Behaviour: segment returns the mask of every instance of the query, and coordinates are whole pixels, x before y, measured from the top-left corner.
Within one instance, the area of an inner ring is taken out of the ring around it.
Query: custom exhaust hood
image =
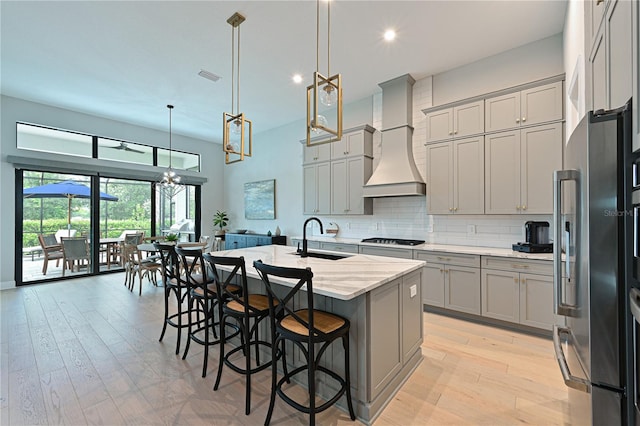
[[[407,74],[379,84],[383,91],[382,100],[382,144],[379,163],[377,167],[363,189],[363,196],[367,198],[426,195],[426,186],[415,164],[413,152],[412,136],[413,132],[412,121],[412,87],[415,82],[411,75]]]

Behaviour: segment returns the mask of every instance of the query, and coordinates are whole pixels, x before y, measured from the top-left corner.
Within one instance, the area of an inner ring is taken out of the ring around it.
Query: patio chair
[[[62,276],[65,276],[65,272],[68,266],[72,273],[76,265],[76,261],[78,261],[78,269],[86,261],[87,269],[90,263],[90,252],[88,243],[85,238],[67,238],[63,237],[61,241],[63,253],[63,267]]]
[[[59,261],[63,259],[63,255],[62,246],[58,243],[54,234],[39,234],[38,237],[39,242],[42,248],[44,259],[42,273],[46,275],[49,260],[56,260],[56,266],[59,266]]]
[[[58,244],[60,244],[61,240],[61,238],[71,238],[76,237],[77,231],[78,230],[72,229],[69,230],[65,229],[60,229],[62,230],[58,230],[55,234],[55,237]]]
[[[135,285],[135,276],[138,275],[139,283],[139,295],[141,295],[142,289],[142,280],[145,275],[153,285],[157,287],[157,272],[162,270],[162,264],[155,262],[156,258],[143,258],[141,251],[138,248],[136,244],[132,244],[124,243],[122,248],[124,268],[125,268],[125,286],[126,284],[131,292]]]

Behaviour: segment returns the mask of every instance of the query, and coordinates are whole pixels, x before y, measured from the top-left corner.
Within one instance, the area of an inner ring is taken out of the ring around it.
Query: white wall
[[[238,164],[225,167],[225,204],[231,216],[230,229],[245,228],[258,233],[265,233],[278,225],[287,237],[301,236],[303,222],[308,216],[302,214],[302,145],[298,142],[304,137],[305,127],[303,120],[290,125],[256,135],[254,145],[254,157]],[[551,220],[550,216],[541,215],[515,216],[427,216],[425,197],[394,197],[373,200],[373,216],[319,216],[323,223],[336,222],[340,229],[338,236],[349,238],[362,238],[374,236],[423,239],[435,243],[508,247],[513,243],[524,239],[523,223],[528,220]],[[561,36],[557,35],[447,72],[416,81],[413,92],[414,157],[418,168],[424,177],[426,164],[426,126],[422,109],[441,103],[454,101],[564,73]],[[243,191],[244,182],[276,178],[276,221],[244,220]],[[345,105],[345,129],[362,124],[369,124],[378,129],[381,125],[381,93],[375,93],[372,97],[353,104]],[[378,157],[380,150],[380,131],[374,133],[374,157]],[[468,234],[468,225],[475,225],[476,233]],[[439,102],[435,102],[437,93],[441,93]],[[433,226],[433,232],[426,232],[429,226]]]
[[[440,74],[433,76],[433,105],[435,106],[479,95],[560,74],[564,73],[562,34],[553,36],[474,62]]]
[[[138,126],[22,100],[2,95],[0,102],[0,152],[1,156],[0,165],[0,237],[4,243],[0,246],[0,288],[14,287],[15,190],[14,166],[6,161],[7,155],[16,155],[27,156],[31,155],[30,151],[18,151],[16,147],[16,122],[20,121],[118,139],[139,142],[147,145],[168,147],[168,132]],[[213,230],[212,217],[216,210],[224,208],[223,188],[224,178],[221,165],[225,163],[220,147],[209,142],[173,134],[172,143],[174,149],[202,154],[202,175],[209,180],[203,185],[202,228],[202,235],[212,235]],[[133,178],[136,172],[134,165],[131,171]]]
[[[565,133],[565,140],[567,140],[581,119],[586,114],[585,61],[584,31],[584,12],[585,2],[582,0],[569,0],[563,36],[564,65],[566,72],[566,79],[565,90],[566,94],[565,113],[566,120]]]

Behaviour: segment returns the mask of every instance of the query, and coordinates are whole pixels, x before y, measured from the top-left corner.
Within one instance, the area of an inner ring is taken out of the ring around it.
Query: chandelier
[[[306,141],[307,146],[317,145],[322,143],[333,142],[342,139],[342,125],[343,113],[342,104],[343,100],[342,93],[341,74],[330,75],[330,1],[327,1],[327,72],[326,76],[319,73],[319,49],[320,27],[320,0],[317,0],[316,45],[316,70],[314,73],[313,84],[307,87],[307,137]],[[328,121],[325,116],[321,115],[319,109],[319,102],[328,108],[335,107],[336,117],[336,124],[335,128],[331,128]],[[313,143],[311,141],[312,133],[319,133],[323,131],[333,136],[328,139]]]
[[[245,21],[245,17],[236,12],[226,21],[232,26],[232,92],[231,113],[223,112],[223,141],[222,146],[225,153],[225,164],[229,164],[245,160],[244,157],[251,157],[252,145],[252,125],[251,121],[246,119],[244,113],[240,113],[240,24]],[[238,41],[236,46],[235,39],[236,31]]]
[[[162,192],[169,197],[172,197],[184,189],[184,186],[181,182],[181,178],[172,167],[172,118],[171,114],[174,107],[173,105],[167,105],[169,112],[169,166],[163,174],[162,178],[158,184],[159,187]]]

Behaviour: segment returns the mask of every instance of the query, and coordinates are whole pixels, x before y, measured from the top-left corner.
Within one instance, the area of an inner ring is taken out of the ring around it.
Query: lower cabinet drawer
[[[358,245],[352,244],[331,243],[327,242],[320,242],[320,249],[334,251],[353,253],[358,253]]]
[[[480,255],[475,255],[459,254],[444,252],[423,251],[417,250],[413,252],[415,259],[427,261],[429,263],[454,265],[474,267],[480,267]]]
[[[496,257],[486,256],[482,256],[482,268],[516,272],[521,272],[545,275],[553,275],[553,262],[544,260],[523,260],[515,258]]]
[[[359,253],[379,256],[383,256],[399,258],[412,259],[413,254],[411,249],[393,248],[380,247],[368,246],[359,246]]]

